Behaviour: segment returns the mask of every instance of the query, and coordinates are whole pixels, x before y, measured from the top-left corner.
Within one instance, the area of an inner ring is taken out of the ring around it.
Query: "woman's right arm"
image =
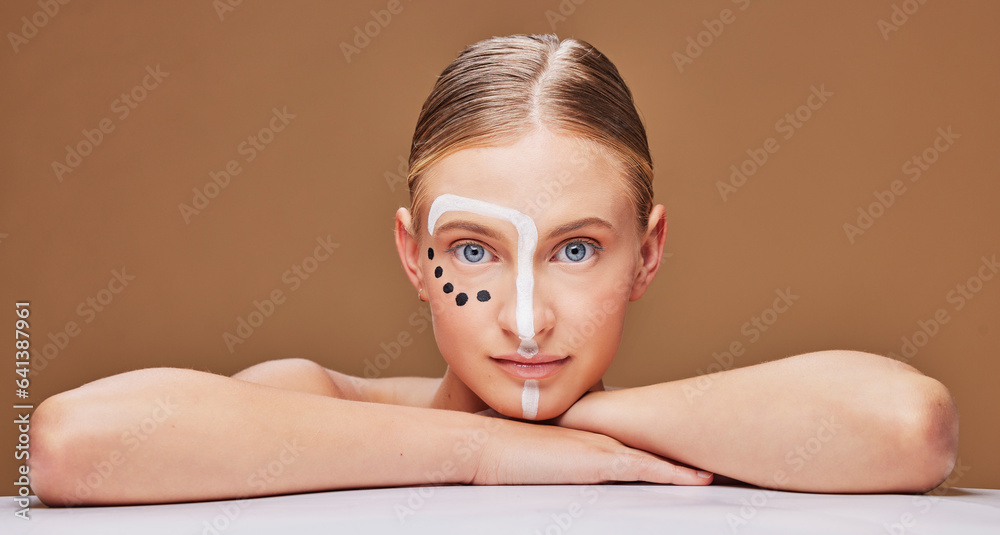
[[[559,427],[488,418],[468,413],[362,402],[278,388],[193,370],[158,368],[129,372],[96,381],[46,399],[32,415],[30,470],[33,491],[47,505],[135,504],[227,499],[324,490],[436,484],[472,484],[595,483],[614,480],[688,484],[708,483],[691,472],[602,435]]]

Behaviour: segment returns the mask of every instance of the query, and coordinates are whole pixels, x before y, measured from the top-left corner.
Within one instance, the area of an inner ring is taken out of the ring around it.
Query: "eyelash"
[[[555,250],[552,256],[556,255],[568,245],[574,243],[585,243],[593,247],[594,251],[593,256],[599,255],[603,248],[595,240],[583,237],[578,237],[567,240],[561,243]]]
[[[469,245],[475,245],[483,248],[491,254],[495,258],[499,258],[499,256],[493,249],[489,247],[485,244],[481,242],[473,240],[464,240],[455,244],[451,247],[442,252],[449,254],[453,253],[457,250],[464,246]]]
[[[555,252],[549,258],[554,256],[567,245],[577,242],[587,243],[595,249],[594,256],[603,251],[603,247],[597,242],[590,238],[578,237],[569,239],[563,242],[555,248]],[[447,254],[451,253],[466,245],[476,245],[482,247],[491,253],[496,258],[500,257],[494,250],[483,243],[475,240],[463,240],[442,252]]]

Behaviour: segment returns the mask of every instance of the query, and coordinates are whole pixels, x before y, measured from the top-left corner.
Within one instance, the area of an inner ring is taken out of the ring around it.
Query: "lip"
[[[539,354],[529,360],[517,354],[508,354],[490,358],[496,362],[505,372],[514,377],[521,379],[543,379],[551,376],[562,370],[571,358],[547,354]]]

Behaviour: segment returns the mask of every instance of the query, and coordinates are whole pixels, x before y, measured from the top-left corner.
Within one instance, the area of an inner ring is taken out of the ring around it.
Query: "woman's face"
[[[539,130],[510,146],[464,149],[441,160],[424,174],[425,203],[418,239],[399,235],[408,222],[397,222],[397,241],[410,278],[430,303],[436,342],[452,373],[480,399],[500,413],[517,418],[544,420],[558,416],[590,389],[602,388],[601,379],[617,352],[623,330],[626,303],[641,296],[659,265],[665,229],[660,205],[654,211],[647,233],[637,231],[635,209],[626,192],[624,179],[609,159],[576,139]],[[538,354],[530,357],[518,353],[521,340],[531,337],[538,347]],[[532,225],[538,235],[532,255],[524,248]],[[439,199],[436,216],[430,208]],[[528,278],[534,288],[525,294]]]

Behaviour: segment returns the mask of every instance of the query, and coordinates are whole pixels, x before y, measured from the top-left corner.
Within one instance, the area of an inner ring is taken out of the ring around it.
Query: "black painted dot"
[[[456,297],[456,304],[459,306],[463,306],[468,300],[468,296],[464,293],[459,293]]]
[[[428,258],[431,260],[433,260],[434,256],[434,252],[432,248],[429,248],[428,251]]]
[[[488,302],[491,297],[488,291],[484,290],[482,290],[477,293],[477,300],[481,302],[486,302],[487,300]]]
[[[438,266],[435,269],[434,273],[436,278],[440,278],[443,274],[443,272],[442,267]]]
[[[444,293],[451,293],[454,289],[452,284],[450,283],[446,283],[443,288]]]

